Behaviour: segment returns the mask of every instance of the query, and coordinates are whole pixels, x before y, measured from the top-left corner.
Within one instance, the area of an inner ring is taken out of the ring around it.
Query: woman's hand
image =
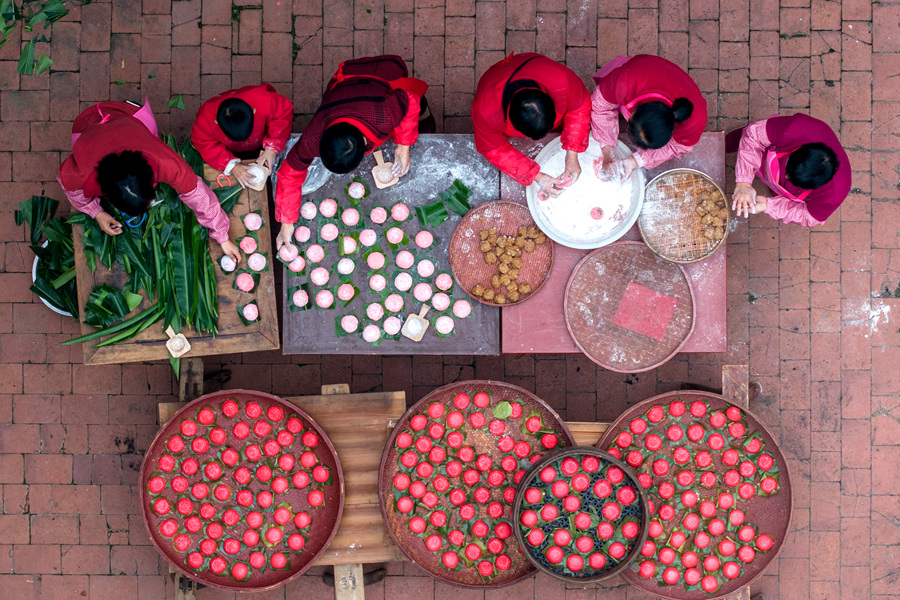
[[[261,153],[256,163],[258,166],[267,168],[271,173],[274,163],[275,159],[277,155],[275,151],[271,150],[265,150],[261,152]]]
[[[233,259],[236,263],[240,263],[242,258],[238,246],[229,239],[219,245],[225,255]]]
[[[565,161],[565,169],[561,177],[564,182],[564,185],[567,187],[575,183],[578,179],[581,173],[581,169],[578,157],[578,153],[573,151],[567,151]]]
[[[562,178],[550,176],[540,171],[534,180],[534,181],[547,196],[556,198],[560,196],[564,190],[565,185]]]
[[[732,210],[739,216],[748,217],[750,213],[756,214],[756,208],[758,199],[756,191],[751,184],[739,182],[735,186],[732,196],[733,201],[732,206]],[[763,211],[765,208],[765,199],[763,199]]]
[[[753,214],[758,214],[766,212],[768,198],[765,196],[756,195],[755,205],[752,207],[751,212]]]
[[[394,155],[394,159],[391,171],[394,176],[401,177],[408,173],[410,166],[409,145],[395,145]]]
[[[287,223],[283,223],[279,232],[276,238],[276,251],[280,249],[283,245],[287,244],[291,244],[291,242],[294,230],[294,225]]]
[[[99,225],[102,231],[110,235],[119,235],[122,231],[122,224],[119,222],[108,213],[103,211],[99,213],[95,218]]]
[[[238,164],[233,167],[231,174],[235,177],[242,188],[249,188],[254,182],[253,178],[249,175],[247,167],[242,164]]]

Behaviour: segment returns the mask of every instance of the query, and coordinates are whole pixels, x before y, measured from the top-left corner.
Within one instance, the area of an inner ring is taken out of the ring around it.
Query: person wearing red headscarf
[[[735,167],[736,183],[733,199],[733,209],[744,216],[764,212],[774,219],[809,227],[820,225],[836,210],[849,194],[852,176],[849,159],[833,130],[825,122],[803,114],[796,114],[789,116],[774,116],[731,132],[726,137],[726,152],[739,152]],[[771,197],[759,196],[751,185],[756,175],[774,192]]]
[[[257,164],[271,170],[277,154],[283,151],[291,130],[293,115],[293,105],[290,100],[276,92],[274,87],[267,83],[253,86],[247,86],[218,94],[201,105],[191,131],[191,141],[205,162],[215,169],[229,175],[233,172],[238,181],[246,187],[251,183],[245,167],[240,164],[242,158],[258,158]]]
[[[668,60],[652,55],[618,56],[594,75],[596,86],[592,95],[592,135],[603,147],[603,162],[599,167],[609,170],[618,169],[625,178],[637,167],[652,168],[668,160],[687,153],[699,141],[707,123],[707,105],[698,86],[684,70]],[[621,165],[613,165],[613,150],[619,139],[619,114],[628,121],[630,141],[638,147],[633,155],[621,161]]]
[[[590,97],[581,79],[568,67],[537,53],[512,54],[489,68],[479,80],[471,110],[476,148],[489,162],[524,186],[536,183],[550,196],[556,197],[581,174],[578,154],[588,149],[591,105]],[[537,141],[561,126],[561,146],[566,152],[565,169],[562,175],[555,177],[542,172],[537,162],[515,149],[509,141],[508,137],[528,137]]]
[[[420,114],[428,86],[425,82],[408,76],[407,66],[400,56],[389,55],[344,61],[328,84],[321,104],[298,141],[287,154],[277,173],[275,219],[282,224],[276,243],[278,248],[290,242],[302,200],[302,185],[306,179],[309,166],[316,157],[321,157],[324,166],[332,172],[347,173],[358,167],[364,155],[370,153],[392,137],[395,143],[393,175],[403,177],[410,169],[409,147],[418,140]]]

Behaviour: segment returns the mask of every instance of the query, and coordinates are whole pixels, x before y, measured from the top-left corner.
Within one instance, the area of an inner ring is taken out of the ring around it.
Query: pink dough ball
[[[380,274],[376,274],[371,276],[369,280],[369,286],[372,290],[377,292],[385,289],[386,285],[386,278]]]
[[[318,210],[315,204],[311,202],[306,202],[301,205],[300,214],[304,219],[311,220],[315,218],[318,214]]]
[[[347,236],[342,237],[342,249],[344,254],[351,254],[356,251],[357,247],[357,241],[353,237]]]
[[[330,242],[334,240],[338,237],[339,233],[339,229],[335,224],[331,223],[327,223],[322,226],[320,233],[323,240]]]
[[[323,247],[317,244],[313,244],[307,248],[306,253],[306,257],[309,262],[317,263],[324,259],[325,255],[325,252]]]
[[[432,306],[436,311],[443,311],[450,307],[450,299],[448,295],[444,293],[440,292],[433,295],[431,300]]]
[[[440,333],[444,335],[448,335],[453,331],[454,327],[454,322],[452,318],[448,316],[442,316],[435,320],[435,329]]]
[[[332,305],[334,301],[334,297],[332,292],[328,290],[320,290],[316,295],[316,304],[321,308],[328,308]]]
[[[239,245],[242,252],[249,254],[256,252],[258,244],[254,238],[248,236],[242,238]]]
[[[245,227],[248,231],[255,231],[259,229],[262,225],[262,219],[260,215],[256,213],[249,213],[243,217],[243,223]]]
[[[432,261],[426,259],[422,259],[417,265],[417,270],[418,274],[422,277],[428,277],[432,276],[435,270],[435,267]]]
[[[235,284],[238,288],[240,290],[244,292],[249,292],[253,290],[255,286],[255,282],[253,276],[248,273],[241,273],[236,276]]]
[[[343,330],[347,333],[351,333],[357,330],[359,325],[359,322],[357,317],[353,315],[346,315],[341,318],[340,324]]]
[[[471,313],[471,303],[467,300],[461,299],[454,302],[453,308],[453,312],[456,317],[460,318],[464,318],[468,317]]]
[[[288,269],[293,272],[296,273],[303,271],[306,265],[306,262],[304,258],[299,256],[288,265]]]
[[[415,258],[411,252],[404,250],[397,254],[396,259],[396,265],[402,269],[409,269],[415,263]]]
[[[318,209],[322,216],[328,218],[334,217],[337,212],[337,202],[333,199],[325,199],[320,202]]]
[[[284,244],[279,250],[279,258],[285,262],[289,263],[296,259],[299,255],[299,251],[297,247],[291,244]]]
[[[412,286],[413,280],[410,274],[405,272],[401,272],[396,276],[394,280],[394,284],[395,288],[401,291],[408,291]]]
[[[386,309],[391,312],[396,313],[402,310],[404,304],[403,297],[398,294],[390,294],[385,300],[384,304]]]
[[[252,271],[261,271],[266,267],[267,261],[265,256],[258,253],[253,253],[248,259],[248,265]]]
[[[367,247],[370,247],[376,243],[377,239],[377,235],[375,231],[371,229],[365,229],[359,233],[359,239],[360,243]]]
[[[415,286],[414,291],[414,295],[417,300],[421,302],[426,302],[431,298],[432,294],[432,289],[430,285],[426,283],[420,283]]]
[[[302,289],[298,289],[293,293],[292,297],[292,301],[294,305],[300,308],[305,307],[309,301],[309,297],[307,292]]]
[[[348,258],[342,258],[337,265],[337,269],[340,274],[344,275],[348,275],[352,273],[355,269],[355,265],[354,261]]]
[[[421,231],[416,235],[415,240],[417,246],[424,249],[429,248],[433,244],[434,240],[433,234],[427,231]]]
[[[330,278],[329,272],[326,268],[322,267],[318,267],[313,269],[309,276],[312,283],[317,286],[323,286],[327,284]]]
[[[385,331],[389,335],[395,335],[401,331],[402,327],[402,321],[395,316],[391,316],[384,320],[383,326]]]
[[[294,233],[294,237],[297,242],[301,243],[305,243],[310,239],[311,235],[311,231],[309,227],[305,226],[300,226],[295,229]]]
[[[377,325],[371,324],[365,327],[363,331],[363,338],[366,342],[370,343],[374,343],[378,341],[381,337],[381,333],[380,329]]]
[[[259,315],[258,308],[256,304],[248,304],[243,307],[242,311],[244,319],[251,322],[257,320]]]
[[[387,219],[387,212],[385,208],[381,207],[376,207],[371,210],[370,215],[371,221],[377,224],[383,224]]]
[[[355,290],[353,286],[348,283],[344,283],[338,287],[337,294],[339,299],[344,302],[348,302],[353,298],[355,294]]]
[[[384,255],[380,252],[373,252],[368,255],[366,259],[368,265],[371,269],[376,270],[383,268],[385,265],[385,259]]]
[[[404,237],[404,233],[403,230],[397,227],[391,227],[386,233],[386,238],[390,244],[398,244],[402,242]]]
[[[365,186],[359,182],[355,182],[349,185],[347,192],[350,197],[354,199],[360,199],[364,197],[366,192]]]
[[[378,321],[383,317],[384,313],[384,309],[382,305],[378,303],[370,303],[366,309],[366,313],[368,318],[373,321]]]
[[[409,217],[410,213],[409,207],[403,203],[398,203],[393,205],[391,209],[391,215],[393,219],[399,222],[405,221]]]
[[[358,210],[354,208],[347,208],[342,212],[341,219],[344,224],[348,226],[354,226],[358,224],[360,219],[360,215]]]
[[[437,288],[443,291],[447,291],[452,287],[453,283],[452,277],[446,273],[442,273],[436,277],[435,282]]]

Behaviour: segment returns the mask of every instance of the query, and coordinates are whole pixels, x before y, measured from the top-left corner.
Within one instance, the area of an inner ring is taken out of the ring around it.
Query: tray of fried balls
[[[490,306],[506,306],[520,303],[534,296],[547,279],[552,268],[554,251],[553,244],[537,226],[526,206],[512,202],[498,200],[486,203],[472,209],[458,224],[449,243],[449,259],[452,273],[461,287],[477,301]]]
[[[641,235],[646,244],[657,254],[667,260],[678,263],[691,263],[705,259],[721,247],[727,234],[729,222],[729,214],[725,196],[720,187],[706,174],[690,169],[675,169],[660,174],[646,185],[644,202],[638,223]]]

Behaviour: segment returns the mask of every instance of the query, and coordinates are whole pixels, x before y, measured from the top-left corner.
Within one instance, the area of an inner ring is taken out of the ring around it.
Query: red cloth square
[[[616,314],[613,323],[631,331],[662,341],[675,310],[676,299],[635,283],[629,281]]]

